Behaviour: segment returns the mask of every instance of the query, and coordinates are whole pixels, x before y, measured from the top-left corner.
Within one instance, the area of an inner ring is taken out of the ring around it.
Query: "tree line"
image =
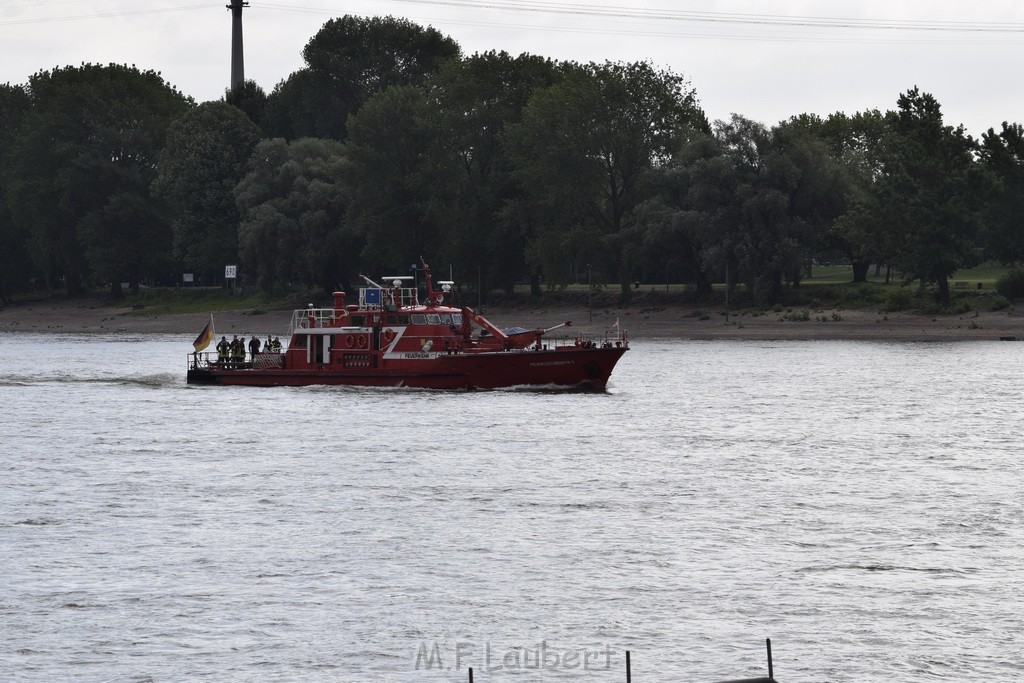
[[[34,285],[73,293],[108,285],[112,294],[190,271],[213,282],[234,262],[248,280],[269,292],[298,285],[329,290],[354,285],[357,273],[393,271],[419,258],[452,268],[456,279],[485,291],[529,281],[534,292],[592,276],[617,285],[628,303],[634,281],[689,283],[699,297],[724,280],[761,303],[772,304],[809,274],[815,261],[850,263],[854,282],[866,280],[871,264],[933,288],[940,303],[949,303],[949,277],[957,270],[991,258],[1016,266],[1024,253],[1024,128],[1007,122],[976,139],[944,121],[936,98],[915,88],[899,95],[894,110],[795,116],[772,127],[735,115],[728,121],[709,122],[685,78],[644,62],[585,64],[494,51],[464,57],[457,43],[437,31],[401,19],[345,17],[328,21],[303,49],[305,65],[267,93],[248,81],[219,100],[197,104],[153,72],[122,65],[81,65],[37,72],[24,85],[0,85],[0,295]]]

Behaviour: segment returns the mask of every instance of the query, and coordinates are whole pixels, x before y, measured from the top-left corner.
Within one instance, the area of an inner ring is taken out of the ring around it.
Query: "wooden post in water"
[[[768,677],[764,677],[737,679],[732,679],[725,681],[721,681],[718,683],[777,683],[774,674],[771,649],[771,642],[770,638],[766,638],[766,642],[768,665]]]
[[[626,650],[626,683],[631,683],[631,658],[630,651]]]
[[[470,666],[468,670],[469,674],[469,683],[473,683],[474,680],[473,675],[473,670]]]

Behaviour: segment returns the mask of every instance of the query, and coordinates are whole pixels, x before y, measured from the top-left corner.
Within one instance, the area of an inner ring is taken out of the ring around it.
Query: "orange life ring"
[[[386,343],[389,344],[394,340],[395,336],[395,331],[389,328],[383,332],[383,337]]]
[[[366,335],[358,335],[355,340],[357,348],[361,349],[365,349],[367,345]]]
[[[347,348],[353,348],[355,341],[354,337],[352,334],[348,334],[345,339],[345,343]]]

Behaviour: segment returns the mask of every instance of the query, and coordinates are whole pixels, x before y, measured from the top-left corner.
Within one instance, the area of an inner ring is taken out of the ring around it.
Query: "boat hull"
[[[545,350],[523,350],[445,354],[426,359],[378,359],[378,367],[350,368],[325,364],[309,368],[291,369],[284,367],[231,369],[212,366],[189,369],[187,379],[190,384],[252,386],[291,386],[338,385],[443,389],[489,389],[519,386],[540,386],[600,391],[605,389],[609,377],[617,362],[628,349],[625,345],[600,348],[564,348]]]

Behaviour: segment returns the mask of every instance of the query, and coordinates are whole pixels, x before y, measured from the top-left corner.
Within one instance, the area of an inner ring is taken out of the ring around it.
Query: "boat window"
[[[292,345],[296,348],[306,348],[307,345],[308,335],[295,335],[294,341]]]
[[[410,321],[408,315],[398,315],[397,325],[408,325]]]
[[[426,314],[427,323],[435,325],[440,324],[441,320],[439,314]]]
[[[441,323],[450,326],[452,323],[452,316],[449,314],[444,314],[442,315],[441,316]]]
[[[454,314],[452,314],[453,324],[460,326],[462,325],[462,314],[458,313]]]
[[[362,327],[364,324],[364,316],[360,315],[353,315],[350,319],[349,326],[358,327]]]
[[[417,325],[426,325],[426,316],[423,314],[413,314],[411,317],[412,324]]]

